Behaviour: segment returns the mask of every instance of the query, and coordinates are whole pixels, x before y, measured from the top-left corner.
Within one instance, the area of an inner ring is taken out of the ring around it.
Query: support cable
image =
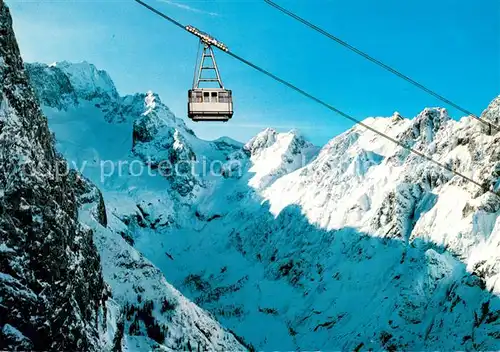
[[[298,21],[310,28],[345,47],[368,60],[374,63],[395,75],[405,80],[420,89],[469,116],[470,116],[479,121],[488,127],[489,134],[491,135],[493,128],[496,132],[500,131],[500,126],[494,124],[477,116],[473,113],[441,95],[430,89],[406,75],[386,64],[362,51],[330,33],[308,21],[303,18],[270,0],[265,0],[263,1],[281,12]]]

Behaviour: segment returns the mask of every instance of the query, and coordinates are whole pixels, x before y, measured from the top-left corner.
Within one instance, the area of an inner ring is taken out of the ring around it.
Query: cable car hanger
[[[332,105],[318,98],[289,82],[260,67],[228,50],[223,50],[229,55],[246,65],[253,68],[258,71],[291,89],[317,103],[351,121],[405,149],[414,154],[421,157],[445,170],[450,172],[459,177],[479,187],[485,192],[490,193],[500,198],[500,192],[496,191],[493,187],[490,187],[460,172],[455,170],[441,162],[436,160],[430,156],[425,154],[390,136],[376,129],[354,117],[338,109]],[[184,30],[187,30],[187,28],[172,18],[157,10],[140,0],[133,0],[138,3]]]
[[[214,46],[226,52],[230,51],[229,50],[226,45],[207,34],[190,25],[183,27],[189,32],[200,38],[201,41],[205,44],[209,46]]]

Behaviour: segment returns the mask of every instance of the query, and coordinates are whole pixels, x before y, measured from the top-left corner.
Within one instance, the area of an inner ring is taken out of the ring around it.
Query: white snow
[[[64,111],[45,108],[51,129],[55,132],[59,149],[68,160],[88,161],[88,166],[82,172],[102,189],[110,223],[105,229],[83,211],[81,220],[93,228],[103,261],[106,280],[111,283],[119,304],[135,300],[134,284],[142,286],[148,296],[157,301],[163,296],[174,297],[179,303],[172,337],[178,337],[199,318],[224,337],[219,326],[207,317],[206,313],[182,296],[177,289],[259,350],[354,350],[358,348],[380,350],[395,348],[399,350],[498,350],[500,346],[494,334],[500,324],[494,317],[500,309],[500,226],[497,222],[500,204],[494,196],[481,194],[480,190],[379,136],[358,126],[334,138],[319,151],[295,132],[281,133],[267,129],[243,146],[226,138],[211,142],[200,140],[186,129],[182,122],[149,97],[141,113],[158,114],[161,124],[150,126],[161,130],[152,142],[144,144],[142,152],[160,159],[173,151],[192,152],[198,160],[219,160],[226,163],[221,169],[234,170],[227,164],[238,159],[241,173],[237,178],[195,174],[196,185],[186,196],[179,196],[174,186],[176,179],[166,179],[157,174],[134,176],[126,172],[109,176],[102,183],[98,160],[109,159],[116,169],[121,161],[142,160],[130,154],[133,117],[127,117],[123,123],[107,123],[101,110],[83,102],[76,108]],[[457,122],[450,119],[443,108],[424,109],[414,120],[399,116],[367,118],[365,123],[424,152],[481,182],[494,182],[500,138],[482,133],[476,122],[467,117]],[[126,336],[128,349],[152,349],[155,342],[138,336]],[[134,241],[134,249],[120,237],[119,232],[128,233]],[[161,147],[168,136],[173,137],[166,149]],[[127,271],[122,268],[132,265],[141,267]],[[187,334],[202,339],[194,330]]]
[[[14,249],[13,249],[9,247],[3,243],[1,243],[0,246],[0,253],[6,254],[10,253],[14,253],[15,252]]]
[[[156,346],[170,350],[177,350],[186,348],[188,341],[193,348],[201,347],[205,350],[241,350],[242,347],[233,336],[226,331],[204,311],[188,300],[166,281],[162,273],[150,262],[128,244],[119,234],[123,230],[123,223],[110,213],[108,227],[104,227],[95,219],[91,209],[91,205],[83,205],[80,214],[81,222],[93,230],[95,242],[100,254],[104,278],[107,283],[112,287],[113,299],[119,303],[122,308],[132,305],[139,307],[149,301],[153,302],[154,306],[152,315],[159,326],[167,327],[165,339],[160,345],[149,338],[144,328],[139,332],[141,336],[128,334],[131,321],[125,321],[125,350],[129,349],[133,351],[142,348],[150,349]],[[162,305],[166,300],[173,306],[167,310],[162,311]],[[209,332],[210,337],[203,332]],[[127,314],[127,310],[121,314]]]
[[[146,111],[142,114],[146,115],[151,113],[155,108],[156,107],[155,98],[152,91],[148,91],[145,99],[145,103]]]

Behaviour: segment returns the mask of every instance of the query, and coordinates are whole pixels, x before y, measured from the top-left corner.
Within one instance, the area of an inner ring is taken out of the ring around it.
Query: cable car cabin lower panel
[[[194,121],[225,121],[229,120],[233,115],[233,111],[228,104],[210,104],[210,106],[206,106],[209,104],[204,104],[190,103],[188,109],[188,117]],[[220,106],[212,106],[214,105],[222,105]]]
[[[189,90],[188,113],[188,117],[194,121],[228,121],[233,115],[232,95],[230,90],[228,90],[217,88],[208,89],[204,88],[204,89]]]
[[[231,120],[232,115],[209,115],[205,114],[203,115],[199,114],[195,113],[189,114],[188,116],[191,120],[195,122],[204,121],[218,121],[227,122],[230,118]]]

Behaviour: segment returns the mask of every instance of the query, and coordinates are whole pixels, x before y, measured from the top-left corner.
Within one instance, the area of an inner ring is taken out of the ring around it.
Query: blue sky
[[[275,0],[280,4],[408,75],[478,115],[500,91],[500,2],[496,0],[356,0]],[[232,51],[290,81],[341,109],[361,119],[370,116],[389,116],[396,110],[406,117],[413,117],[426,106],[445,106],[456,119],[464,115],[434,98],[273,9],[261,0],[149,0],[150,4],[171,15],[184,24],[191,24],[224,42]],[[130,0],[88,0],[84,1],[6,0],[13,14],[15,30],[25,61],[38,61],[48,63],[61,60],[78,61],[86,60],[109,72],[121,94],[154,90],[179,117],[186,116],[186,94],[191,84],[198,43],[196,39]],[[319,146],[351,126],[350,122],[282,86],[230,57],[218,52],[217,59],[225,86],[233,90],[235,102],[235,116],[227,124],[189,123],[200,137],[210,139],[225,135],[245,141],[267,126],[283,131],[297,128]]]

